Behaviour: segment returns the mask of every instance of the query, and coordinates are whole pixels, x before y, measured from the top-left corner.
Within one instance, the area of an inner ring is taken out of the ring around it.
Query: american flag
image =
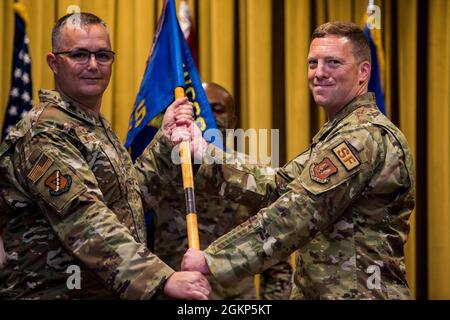
[[[25,28],[24,6],[20,3],[14,3],[15,15],[15,25],[14,46],[13,57],[12,74],[11,89],[9,93],[9,99],[4,120],[2,134],[2,138],[4,138],[15,124],[25,116],[32,107],[32,93],[31,70],[31,60],[28,47],[29,40],[26,35]]]

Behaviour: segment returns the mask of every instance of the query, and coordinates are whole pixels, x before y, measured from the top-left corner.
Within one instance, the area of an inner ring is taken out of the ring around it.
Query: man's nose
[[[89,69],[94,69],[94,70],[98,69],[98,66],[95,54],[93,53],[91,53],[89,57],[88,64]]]
[[[317,78],[326,78],[327,76],[327,72],[325,63],[321,61],[318,61],[316,69],[315,76]]]

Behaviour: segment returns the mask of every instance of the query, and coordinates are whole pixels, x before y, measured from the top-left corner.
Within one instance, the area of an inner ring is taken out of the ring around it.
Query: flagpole
[[[195,201],[194,184],[190,148],[189,141],[181,141],[180,147],[180,151],[181,165],[183,181],[183,187],[185,192],[186,210],[186,216],[188,240],[188,247],[194,249],[200,250],[200,243],[199,239],[197,217],[195,205]],[[184,89],[181,87],[176,87],[174,93],[176,99],[183,98],[185,95]]]

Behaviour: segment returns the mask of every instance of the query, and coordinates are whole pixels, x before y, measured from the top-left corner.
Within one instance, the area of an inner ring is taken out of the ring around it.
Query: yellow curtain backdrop
[[[199,67],[202,79],[220,83],[236,96],[241,128],[280,128],[280,146],[285,155],[281,162],[292,158],[306,148],[312,136],[326,120],[324,112],[311,101],[306,78],[309,41],[312,30],[325,21],[338,20],[350,20],[361,25],[368,1],[361,0],[188,0],[195,22],[199,48]],[[385,80],[385,98],[389,117],[402,129],[408,140],[415,158],[420,191],[417,195],[419,205],[411,219],[411,232],[406,248],[407,275],[410,286],[419,298],[450,299],[450,276],[447,271],[450,266],[450,83],[450,23],[447,18],[450,14],[450,3],[445,0],[376,0],[375,4],[381,7],[383,37],[386,63]],[[108,24],[114,49],[117,53],[112,80],[103,101],[102,110],[123,142],[126,135],[129,115],[142,77],[152,41],[156,22],[162,6],[162,0],[23,0],[30,17],[27,33],[30,39],[32,66],[33,96],[36,101],[38,88],[53,88],[53,77],[45,62],[45,54],[51,50],[50,34],[53,23],[71,6],[76,5],[103,18]],[[0,121],[2,124],[10,87],[13,31],[12,0],[0,1]],[[278,62],[281,55],[283,70],[274,69]],[[283,14],[281,18],[273,14],[281,10]],[[282,46],[276,46],[280,38],[284,40]],[[285,100],[276,100],[281,92]]]
[[[413,155],[415,160],[417,158],[416,147],[416,74],[417,24],[417,0],[412,0],[402,2],[402,14],[398,18],[397,24],[398,32],[403,36],[399,38],[398,53],[399,60],[398,72],[401,76],[401,81],[399,81],[399,106],[393,106],[390,104],[393,108],[398,107],[400,116],[399,126],[407,138]],[[411,217],[411,233],[412,237],[406,246],[407,272],[412,289],[415,290],[416,283],[414,278],[415,272],[415,212]]]
[[[439,299],[450,299],[450,276],[449,272],[450,262],[450,148],[450,35],[450,23],[448,19],[450,12],[450,3],[445,0],[435,0],[430,2],[430,9],[429,13],[430,25],[429,40],[427,44],[429,48],[428,83],[423,85],[428,91],[428,130],[427,134],[428,142],[428,189],[428,271],[429,293],[430,298]]]

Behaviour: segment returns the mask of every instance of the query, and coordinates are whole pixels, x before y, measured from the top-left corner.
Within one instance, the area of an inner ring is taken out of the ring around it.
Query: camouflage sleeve
[[[144,205],[144,211],[148,211],[150,208],[154,208],[161,200],[167,192],[174,192],[174,186],[173,181],[180,181],[178,185],[182,188],[181,181],[182,183],[181,167],[173,163],[171,158],[172,148],[169,141],[164,135],[160,129],[151,142],[146,148],[140,157],[136,159],[135,166],[136,171]]]
[[[47,131],[32,138],[29,147],[29,158],[24,157],[25,152],[21,152],[21,160],[18,164],[20,179],[26,182],[27,187],[37,200],[38,205],[48,220],[52,228],[68,252],[81,264],[96,275],[109,288],[123,299],[148,299],[161,290],[166,280],[174,271],[148,250],[143,244],[136,242],[129,229],[121,223],[115,213],[110,210],[106,205],[96,179],[93,173],[70,136],[64,136],[61,131]]]
[[[0,230],[0,269],[2,269],[3,265],[6,260],[6,254],[4,248],[3,240],[2,235],[2,230]]]
[[[258,164],[245,155],[237,152],[231,153],[227,153],[211,144],[209,144],[205,159],[206,164],[202,164],[195,178],[196,188],[201,191],[216,194],[242,204],[251,209],[259,209],[267,205],[278,197],[278,186],[284,182],[283,176],[277,175],[277,170],[270,167]]]
[[[261,273],[260,296],[262,300],[285,300],[289,299],[291,291],[291,285],[292,269],[288,258],[279,262],[268,269]]]
[[[253,274],[260,273],[276,263],[287,258],[289,254],[305,245],[320,231],[325,229],[337,219],[364,188],[380,162],[384,160],[385,155],[379,130],[372,126],[364,128],[356,128],[343,132],[314,149],[306,166],[299,176],[288,185],[287,191],[269,206],[259,211],[258,214],[212,243],[205,251],[206,259],[211,272],[222,284],[229,285],[246,276]],[[233,181],[232,175],[226,180]]]
[[[260,274],[259,291],[260,300],[285,300],[289,299],[291,288],[291,283],[292,269],[289,260],[291,259],[286,259],[274,265]],[[261,208],[255,211],[251,211],[246,207],[242,205],[238,205],[234,212],[235,212],[235,217],[233,226],[236,226],[244,222],[252,215],[256,214]]]

